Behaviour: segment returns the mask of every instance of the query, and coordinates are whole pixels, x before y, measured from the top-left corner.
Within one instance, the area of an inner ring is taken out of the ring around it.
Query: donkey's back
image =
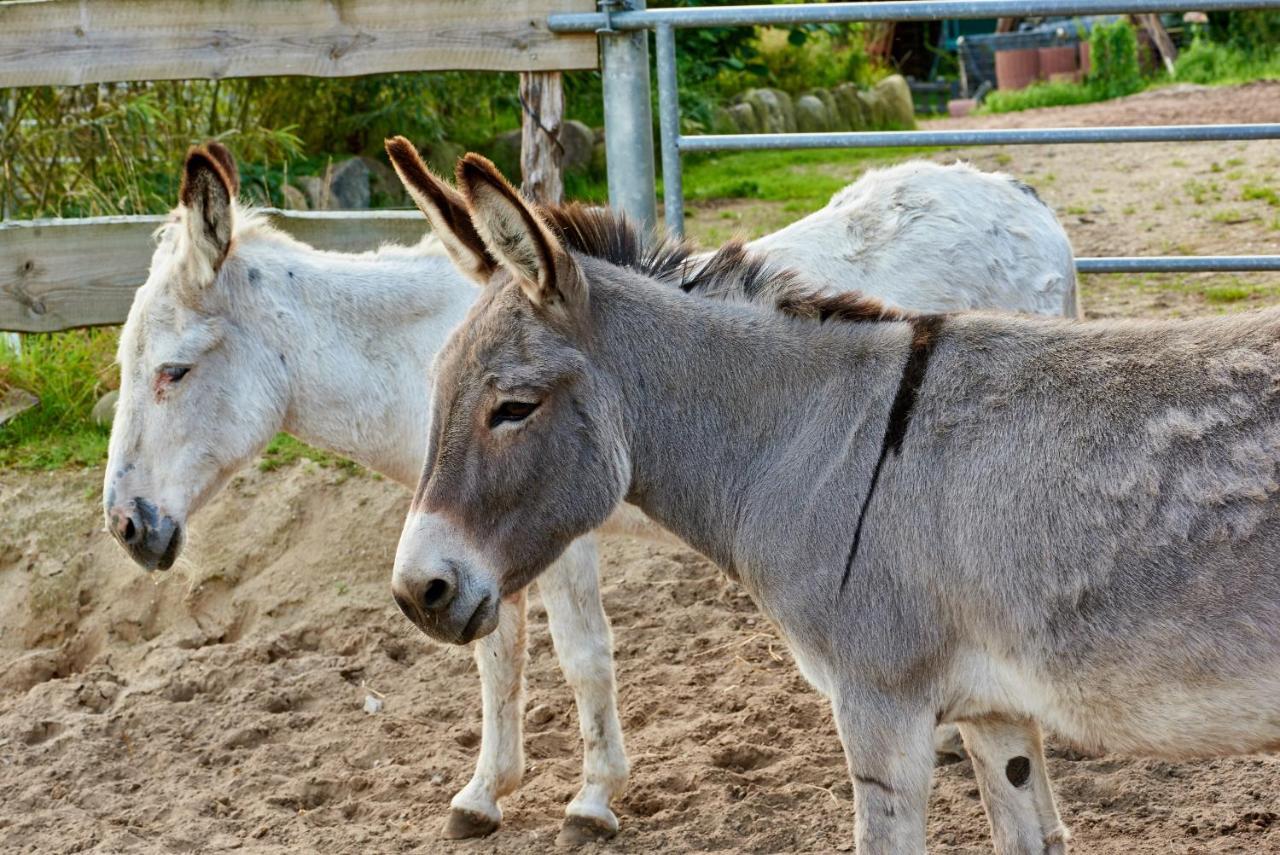
[[[884,483],[906,507],[926,507],[918,526],[938,548],[955,622],[963,670],[985,674],[976,693],[1015,694],[1035,700],[1026,713],[1085,743],[1126,751],[1175,755],[1229,753],[1280,748],[1280,310],[1220,319],[1175,323],[1020,324],[993,317],[956,318],[939,341],[902,460],[922,465]]]
[[[805,272],[806,278],[838,290],[853,288],[897,306],[932,312],[994,307],[1032,314],[1074,317],[1080,316],[1073,254],[1069,239],[1053,211],[1028,186],[1004,174],[983,172],[961,162],[946,166],[919,160],[869,172],[835,194],[824,208],[775,233],[753,242],[749,248],[768,254],[773,261]]]

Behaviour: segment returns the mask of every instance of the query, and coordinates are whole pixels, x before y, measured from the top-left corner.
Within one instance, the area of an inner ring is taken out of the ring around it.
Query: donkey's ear
[[[390,160],[406,189],[417,206],[427,217],[435,234],[442,242],[451,259],[461,272],[480,284],[485,284],[497,266],[485,247],[471,220],[465,200],[461,194],[432,173],[421,159],[414,145],[404,137],[398,136],[385,141],[385,147]]]
[[[238,196],[240,191],[240,177],[237,164],[233,155],[229,148],[221,142],[214,140],[210,140],[205,145],[205,149],[219,164],[229,182],[232,198]]]
[[[457,165],[458,182],[470,205],[472,221],[489,251],[500,263],[515,275],[523,291],[535,305],[577,304],[586,298],[586,286],[574,262],[539,215],[519,194],[488,159],[470,152]]]
[[[195,254],[208,263],[211,270],[216,272],[226,257],[230,247],[233,223],[232,200],[232,184],[218,159],[202,147],[192,147],[188,152],[180,192],[180,200],[185,209],[187,231]]]

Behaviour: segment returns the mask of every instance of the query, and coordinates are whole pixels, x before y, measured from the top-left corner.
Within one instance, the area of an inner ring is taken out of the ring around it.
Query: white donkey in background
[[[444,257],[425,248],[387,247],[373,254],[319,252],[270,227],[264,218],[236,206],[237,172],[229,151],[215,143],[189,153],[179,206],[159,233],[148,280],[136,296],[120,342],[121,389],[103,490],[108,528],[136,561],[148,569],[171,567],[182,547],[187,520],[280,431],[341,454],[408,486],[416,483],[424,457],[430,393],[422,373],[475,298],[475,288]],[[1075,270],[1068,240],[1050,210],[1014,181],[963,167],[913,163],[871,174],[836,196],[831,206],[758,243],[790,264],[855,283],[910,307],[914,294],[931,310],[982,305],[1071,315],[1075,310]],[[577,703],[584,741],[584,786],[567,810],[566,841],[612,833],[618,825],[609,804],[625,786],[628,769],[617,712],[610,631],[600,600],[596,548],[588,537],[575,543],[539,582],[556,651]],[[522,599],[503,611],[503,625],[475,646],[483,699],[482,743],[475,776],[454,798],[444,834],[456,838],[491,833],[501,822],[500,798],[516,789],[523,775],[522,729],[525,608]]]

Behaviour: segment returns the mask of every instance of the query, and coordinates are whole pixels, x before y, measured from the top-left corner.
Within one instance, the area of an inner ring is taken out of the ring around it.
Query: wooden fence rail
[[[594,34],[555,35],[546,28],[546,17],[553,12],[591,12],[592,0],[255,0],[11,0],[0,3],[0,88],[128,81],[291,75],[332,77],[403,71],[452,70],[532,71],[596,68],[597,46]]]
[[[549,14],[593,11],[595,0],[0,0],[0,88],[142,80],[191,79],[278,75],[330,76],[449,69],[537,73],[598,67],[596,35],[556,35],[545,24]],[[80,219],[0,222],[0,331],[41,332],[124,322],[136,288],[144,281],[152,250],[150,234],[164,219],[161,215]],[[270,212],[277,226],[318,248],[347,251],[371,249],[384,242],[415,243],[426,231],[426,223],[417,211],[331,212]]]
[[[120,324],[125,320],[135,291],[145,279],[154,246],[150,234],[166,220],[166,216],[125,216],[81,219],[53,219],[0,223],[0,331],[47,332],[79,327]],[[420,240],[429,228],[419,211],[303,212],[268,210],[274,225],[315,247],[338,251],[365,251],[386,243],[412,244]]]

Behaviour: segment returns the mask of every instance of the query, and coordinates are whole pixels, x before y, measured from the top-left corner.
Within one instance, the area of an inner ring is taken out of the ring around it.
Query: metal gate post
[[[659,24],[655,29],[659,106],[665,217],[665,225],[668,232],[678,237],[684,237],[684,214],[681,157],[679,148],[680,142],[680,117],[674,30],[669,24]]]
[[[606,27],[600,31],[608,189],[611,206],[622,211],[648,229],[656,225],[656,182],[653,153],[653,135],[650,93],[648,30],[621,32]],[[624,6],[628,11],[645,9],[645,0],[601,0],[600,7],[606,12],[615,6]]]

